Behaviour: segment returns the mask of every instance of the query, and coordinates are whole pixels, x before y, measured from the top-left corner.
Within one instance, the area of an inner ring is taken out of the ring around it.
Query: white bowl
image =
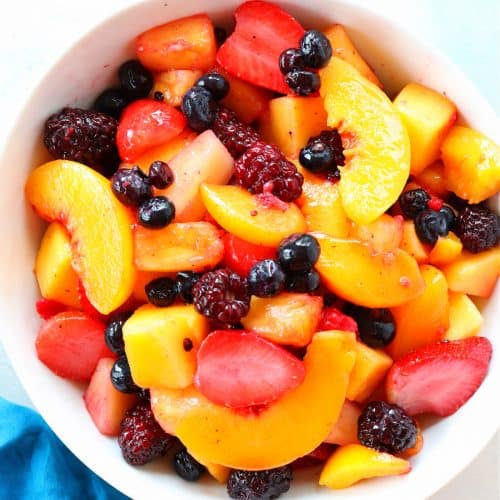
[[[43,225],[33,214],[23,199],[23,186],[30,170],[48,158],[40,139],[44,121],[50,113],[66,105],[89,105],[95,97],[112,79],[118,65],[132,55],[132,40],[135,35],[156,24],[201,11],[209,12],[217,23],[231,24],[230,13],[239,2],[234,0],[148,2],[143,3],[127,0],[128,10],[106,7],[113,15],[97,26],[88,26],[86,34],[57,61],[38,84],[13,127],[0,165],[3,182],[0,191],[3,209],[1,213],[2,257],[0,264],[0,311],[5,348],[18,375],[34,404],[51,427],[74,454],[99,475],[122,492],[134,498],[171,498],[188,499],[226,497],[224,488],[209,480],[193,485],[180,480],[163,462],[146,468],[128,466],[122,459],[116,441],[100,435],[88,416],[82,401],[83,387],[56,377],[37,360],[33,343],[40,323],[34,312],[33,304],[39,296],[32,269]],[[384,82],[387,91],[391,96],[407,82],[416,81],[444,93],[457,104],[462,120],[500,142],[500,128],[494,113],[466,77],[439,52],[404,32],[401,28],[369,9],[356,7],[337,0],[308,0],[306,8],[300,0],[279,2],[307,26],[323,27],[332,22],[343,23],[360,51]],[[495,351],[488,377],[470,401],[453,416],[434,422],[425,432],[424,450],[412,460],[413,469],[409,475],[362,482],[350,489],[334,492],[316,486],[316,481],[296,480],[287,498],[329,498],[334,494],[336,499],[422,499],[434,493],[464,468],[483,448],[499,426],[498,395],[500,337],[493,335],[500,308],[500,292],[498,286],[484,312],[485,322],[481,333],[491,338]]]

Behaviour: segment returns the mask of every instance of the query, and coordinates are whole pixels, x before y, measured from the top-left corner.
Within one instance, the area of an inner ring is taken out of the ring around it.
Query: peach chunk
[[[456,340],[476,335],[479,331],[483,323],[483,317],[474,303],[465,293],[449,292],[449,328],[445,333],[443,338],[447,340]]]
[[[478,203],[496,194],[500,189],[500,147],[491,140],[479,132],[464,126],[455,126],[447,134],[441,148],[441,155],[445,169],[445,175],[448,188],[460,197],[467,200],[471,203]]]
[[[345,165],[340,167],[341,177],[339,184],[342,202],[347,215],[353,221],[360,224],[368,224],[379,217],[396,202],[404,187],[410,171],[410,144],[407,132],[398,113],[385,93],[377,86],[365,78],[352,66],[338,57],[332,57],[326,68],[320,71],[321,83],[320,91],[328,117],[327,122],[328,127],[338,128],[344,148]]]
[[[367,244],[354,240],[346,240],[333,238],[319,233],[313,233],[320,243],[321,251],[316,267],[325,285],[338,296],[356,304],[372,308],[381,307],[391,307],[403,304],[419,295],[423,290],[425,285],[416,261],[412,257],[402,250],[396,249],[392,252],[373,254]]]
[[[209,474],[218,482],[222,484],[226,484],[230,474],[231,470],[230,468],[217,464],[209,463],[205,465]]]
[[[280,207],[274,208],[261,203],[259,195],[253,195],[241,187],[228,185],[222,186],[203,184],[200,190],[201,196],[207,210],[217,223],[227,231],[244,240],[257,245],[272,247],[277,247],[281,240],[293,233],[306,231],[306,223],[299,209],[294,203],[284,204],[284,210]]]
[[[71,237],[73,265],[83,285],[86,295],[93,306],[102,314],[107,314],[122,305],[132,292],[135,278],[135,269],[133,265],[133,256],[132,219],[129,210],[119,202],[112,192],[109,180],[90,168],[80,163],[64,160],[56,160],[44,164],[33,171],[28,178],[25,189],[27,199],[41,217],[50,221],[59,221],[65,226]]]
[[[393,359],[398,359],[410,351],[441,339],[448,327],[449,323],[448,285],[442,272],[431,265],[422,265],[421,271],[425,284],[425,288],[422,294],[405,304],[391,309],[396,323],[396,335],[386,349]]]
[[[462,253],[462,244],[458,237],[453,232],[449,232],[447,236],[440,236],[429,254],[429,262],[434,265],[440,267],[454,261]]]
[[[409,135],[411,147],[411,174],[418,175],[426,167],[437,160],[440,155],[440,147],[446,134],[457,119],[457,111],[455,105],[443,95],[422,85],[415,83],[410,83],[405,86],[394,100],[394,105],[398,111]]]
[[[444,198],[449,194],[444,171],[444,167],[441,161],[438,161],[427,167],[415,178],[415,182],[422,188],[428,191],[432,194],[438,197]]]
[[[314,450],[326,437],[340,413],[344,400],[349,376],[355,357],[353,339],[342,332],[329,331],[317,333],[309,346],[304,360],[306,373],[303,383],[286,394],[273,404],[259,412],[244,414],[238,413],[228,408],[211,403],[192,387],[182,391],[152,389],[151,394],[152,406],[155,417],[165,430],[174,428],[175,434],[197,460],[203,463],[216,463],[234,468],[250,470],[262,470],[284,465]]]
[[[282,293],[274,297],[266,298],[252,297],[249,313],[241,321],[244,327],[276,343],[297,346],[305,346],[309,344],[318,324],[323,304],[322,297],[307,294],[291,293]]]
[[[403,234],[403,218],[400,216],[393,217],[387,214],[383,214],[377,219],[369,224],[364,225],[353,223],[351,230],[349,235],[354,239],[360,240],[366,243],[374,253],[383,252],[389,252],[394,250],[400,246]]]
[[[196,82],[202,75],[202,71],[185,69],[170,69],[170,70],[157,73],[154,77],[154,82],[152,90],[150,92],[150,97],[154,98],[155,94],[159,91],[163,97],[163,101],[175,107],[179,107],[181,105],[183,96]]]
[[[430,246],[421,242],[416,233],[414,222],[411,220],[407,220],[403,222],[403,233],[400,248],[405,251],[415,259],[419,264],[428,262],[429,258],[429,254],[431,250]]]
[[[357,432],[358,434],[358,419],[361,414],[361,409],[357,404],[346,399],[343,406],[338,419],[331,429],[329,434],[325,440],[328,443],[340,445],[344,445],[358,442]]]
[[[134,229],[134,261],[137,268],[143,271],[161,271],[166,273],[187,270],[198,272],[213,267],[222,260],[224,252],[224,245],[219,230],[211,223],[202,221],[189,223],[173,223],[161,229],[149,229],[137,224]]]

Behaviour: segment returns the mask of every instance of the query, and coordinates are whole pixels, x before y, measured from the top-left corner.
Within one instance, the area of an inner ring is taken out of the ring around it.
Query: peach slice
[[[177,69],[172,69],[155,74],[153,87],[149,94],[152,99],[158,91],[163,95],[163,101],[175,107],[179,107],[181,105],[183,96],[196,82],[203,74],[201,70]]]
[[[83,285],[86,295],[93,306],[102,314],[107,314],[122,305],[132,292],[135,276],[133,257],[132,219],[129,210],[119,202],[112,192],[109,180],[85,165],[75,162],[63,160],[56,160],[44,164],[33,171],[28,178],[25,189],[27,199],[41,217],[50,221],[59,221],[65,226],[71,237],[73,265]]]
[[[319,233],[313,233],[320,243],[321,251],[320,256],[315,266],[326,286],[338,296],[356,304],[372,308],[381,307],[391,307],[400,305],[418,296],[423,290],[425,285],[416,261],[408,254],[402,250],[396,249],[392,252],[373,254],[367,244],[358,241],[338,239]]]
[[[329,434],[325,440],[325,442],[333,444],[342,445],[358,443],[358,419],[361,414],[361,409],[357,404],[346,399],[343,406],[338,419],[331,429]]]
[[[203,463],[216,463],[229,467],[248,470],[262,470],[284,465],[314,450],[326,437],[340,413],[344,401],[349,375],[355,360],[354,339],[343,332],[330,331],[317,333],[309,346],[305,359],[306,376],[302,384],[259,413],[241,414],[210,402],[192,387],[182,391],[152,389],[151,394],[152,406],[155,417],[165,430],[174,428],[175,433],[195,458]]]
[[[389,252],[394,250],[400,246],[403,235],[403,220],[402,216],[397,216],[393,217],[387,214],[383,214],[379,218],[372,222],[365,225],[353,223],[349,235],[354,239],[360,240],[366,243],[374,253],[385,252]]]
[[[415,259],[420,264],[428,262],[431,249],[430,246],[421,242],[416,233],[414,222],[409,220],[403,222],[403,233],[400,248],[405,251]]]
[[[205,465],[207,470],[212,477],[218,482],[222,484],[227,483],[231,470],[230,468],[217,464],[209,463]]]
[[[462,253],[462,244],[458,237],[453,232],[449,232],[447,236],[440,236],[429,254],[429,262],[434,265],[440,267],[454,261]]]
[[[447,340],[456,340],[476,335],[479,331],[483,322],[483,318],[479,310],[472,300],[465,293],[449,292],[449,327],[443,338]]]
[[[339,129],[344,147],[345,166],[341,167],[340,191],[344,208],[348,217],[355,222],[361,224],[368,224],[379,217],[396,202],[404,187],[410,171],[410,146],[408,134],[396,110],[385,93],[374,84],[365,78],[352,66],[338,57],[332,57],[327,67],[320,72],[321,78],[320,94],[324,99],[324,105],[328,115],[327,126]]]
[[[227,231],[244,240],[257,245],[272,247],[277,247],[281,241],[292,233],[306,231],[306,223],[298,207],[293,203],[285,204],[285,209],[269,207],[260,202],[260,198],[237,186],[226,185],[222,186],[203,184],[200,189],[201,197],[206,208],[215,221]]]

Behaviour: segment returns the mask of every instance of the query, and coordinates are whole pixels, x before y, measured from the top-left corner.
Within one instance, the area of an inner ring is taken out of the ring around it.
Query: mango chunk
[[[447,340],[456,340],[476,335],[479,331],[483,322],[483,318],[479,310],[471,299],[465,293],[449,292],[449,327],[443,338]]]
[[[428,262],[431,249],[429,245],[422,243],[418,237],[415,228],[414,222],[411,220],[407,220],[403,222],[403,233],[400,245],[400,248],[405,251],[415,259],[420,264]]]
[[[440,161],[438,161],[427,167],[415,178],[415,182],[422,188],[429,191],[432,194],[438,197],[445,198],[449,192],[446,181],[444,170],[444,164]]]
[[[429,255],[429,262],[436,266],[442,266],[454,261],[462,252],[462,244],[458,237],[451,231],[448,235],[439,237],[438,240],[432,249]]]

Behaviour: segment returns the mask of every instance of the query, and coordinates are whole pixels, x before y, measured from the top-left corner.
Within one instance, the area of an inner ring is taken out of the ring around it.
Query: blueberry
[[[324,34],[316,30],[308,30],[303,36],[299,43],[300,50],[303,55],[306,66],[316,69],[324,67],[328,62],[332,55],[332,48],[329,40]]]
[[[201,273],[197,273],[190,271],[181,271],[176,274],[176,281],[177,293],[182,300],[186,303],[191,304],[193,303],[193,298],[192,289],[195,283],[200,279]]]
[[[190,482],[194,482],[200,479],[204,472],[205,472],[206,468],[195,459],[188,453],[186,449],[182,449],[174,455],[173,461],[173,465],[176,473],[183,479]]]
[[[278,294],[284,289],[285,279],[285,275],[278,262],[271,259],[266,259],[258,262],[252,267],[248,275],[247,279],[250,293],[259,297],[270,297]]]
[[[318,75],[310,71],[305,70],[301,70],[295,69],[286,74],[285,80],[290,89],[297,94],[302,96],[306,96],[317,91],[320,86],[320,79]]]
[[[174,180],[174,174],[172,170],[167,163],[160,160],[158,160],[151,163],[148,176],[149,180],[152,185],[158,189],[164,189],[171,185]]]
[[[177,287],[176,283],[173,279],[166,277],[160,277],[149,282],[145,287],[145,291],[149,302],[158,307],[167,307],[173,303],[177,294]]]
[[[359,307],[355,309],[353,316],[355,317],[358,327],[360,338],[367,346],[374,348],[381,348],[387,346],[394,338],[396,331],[396,327],[394,318],[391,312],[387,309],[371,309]]]
[[[216,102],[210,91],[200,86],[193,86],[184,96],[182,102],[182,110],[188,121],[189,127],[197,132],[201,132],[209,128],[213,122],[215,118],[217,107]]]
[[[97,98],[94,104],[94,109],[100,112],[105,113],[117,119],[119,119],[122,112],[128,103],[128,100],[121,89],[117,88],[110,88],[103,91]]]
[[[320,253],[320,247],[318,241],[313,236],[306,234],[296,233],[283,240],[278,247],[278,259],[281,266],[285,273],[300,271],[308,271],[315,265]]]
[[[157,229],[162,228],[171,223],[175,215],[175,207],[172,202],[163,196],[155,196],[143,202],[139,207],[138,216],[139,223],[144,226],[153,229]]]
[[[287,49],[280,54],[279,63],[280,71],[285,75],[293,70],[302,70],[306,69],[304,58],[302,54],[298,49],[291,48]]]
[[[121,355],[125,353],[123,338],[123,333],[122,328],[127,319],[131,316],[130,312],[116,314],[109,320],[106,326],[105,333],[105,342],[109,349],[116,354]]]
[[[439,211],[439,212],[445,216],[447,222],[447,226],[448,230],[453,230],[455,226],[456,218],[455,212],[453,210],[450,206],[444,205],[443,206]]]
[[[415,229],[418,237],[423,243],[427,243],[433,245],[435,244],[439,236],[445,236],[448,232],[448,220],[446,214],[429,209],[427,209],[420,212],[415,219]]]
[[[315,140],[300,150],[299,160],[302,166],[312,172],[323,172],[329,169],[334,163],[334,159],[332,151],[330,147],[319,140]]]
[[[152,188],[147,177],[138,166],[134,166],[133,168],[129,169],[124,168],[117,171],[113,174],[111,181],[112,190],[116,197],[124,204],[134,206],[138,206],[152,196]]]
[[[140,391],[140,389],[134,382],[132,378],[129,364],[127,359],[125,355],[122,355],[115,361],[112,367],[110,375],[112,384],[118,391],[125,393],[136,393]]]
[[[430,198],[429,194],[425,190],[421,189],[412,189],[414,190],[409,190],[401,194],[399,198],[399,203],[403,216],[407,219],[414,219],[421,212],[426,209]]]
[[[153,86],[153,77],[149,70],[147,70],[138,60],[131,60],[122,64],[119,69],[118,72],[121,88],[129,100],[135,100],[147,97]]]
[[[215,100],[218,101],[224,98],[228,94],[229,90],[229,82],[221,74],[214,72],[205,75],[198,79],[195,85],[204,88],[210,92]]]
[[[320,285],[320,278],[319,274],[315,269],[311,269],[306,271],[299,271],[287,273],[286,276],[285,286],[286,290],[290,292],[301,293],[307,293],[312,292],[318,289]]]

